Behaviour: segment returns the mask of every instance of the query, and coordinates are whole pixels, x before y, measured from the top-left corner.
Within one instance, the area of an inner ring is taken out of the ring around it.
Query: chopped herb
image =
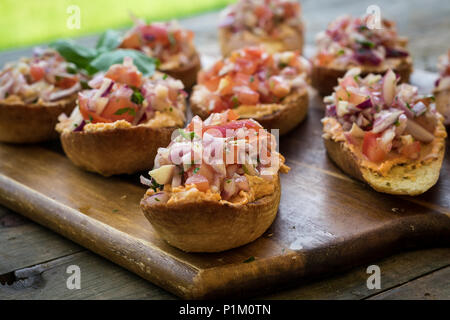
[[[360,31],[369,30],[367,26],[366,25],[362,25],[358,27],[359,32]]]
[[[61,80],[62,80],[63,77],[59,76],[60,75],[55,75],[55,81],[57,82]]]
[[[155,197],[155,199],[154,197],[155,201],[159,202],[160,201],[159,198]]]
[[[122,108],[118,110],[113,114],[116,115],[122,115],[126,113],[127,113],[132,116],[135,116],[136,114],[135,109],[127,107],[126,108]]]
[[[230,179],[226,180],[226,183],[231,183],[231,181],[233,180]]]
[[[161,190],[163,189],[163,185],[158,184],[152,177],[151,182],[152,185],[150,186],[156,193],[157,189]]]
[[[351,95],[351,94],[347,91],[346,92],[349,99]]]
[[[340,49],[337,53],[338,56],[340,56],[344,54],[346,52],[342,49]]]
[[[249,173],[245,165],[243,165],[242,168],[245,174],[249,174]]]
[[[400,122],[398,120],[393,124],[398,127],[400,124]]]
[[[278,66],[280,69],[284,68],[288,66],[288,64],[281,62],[278,64]]]
[[[429,97],[434,103],[435,101],[435,96],[434,95],[430,95]]]
[[[375,46],[376,45],[372,42],[367,40],[358,40],[356,41],[364,47],[370,48],[374,48]]]
[[[233,96],[231,100],[233,104],[233,108],[235,108],[239,106],[239,102],[237,97],[235,96]]]
[[[193,172],[195,174],[201,169],[198,167],[194,169]]]
[[[245,263],[249,263],[255,261],[255,257],[253,256],[250,257],[244,261],[242,262]]]
[[[406,103],[406,105],[408,108],[408,109],[412,110],[411,105],[410,107],[409,103]]]
[[[358,82],[359,78],[359,75],[356,75],[352,78],[354,78],[355,82]]]
[[[79,124],[75,123],[73,125],[75,128],[79,126],[77,125]]]
[[[340,97],[338,97],[338,100],[340,101],[344,100]]]
[[[131,96],[131,101],[136,104],[139,105],[144,101],[144,98],[141,93],[139,89],[135,90],[134,90],[132,95]]]
[[[172,106],[171,108],[170,106],[169,111],[172,112],[173,110]]]
[[[77,72],[77,71],[76,67],[70,66],[69,64],[66,69],[67,73],[72,74],[76,74]]]
[[[87,81],[83,80],[81,80],[80,83],[82,88],[85,89],[90,89],[92,88],[88,85]]]
[[[193,132],[188,132],[188,133],[186,132],[182,129],[178,129],[178,131],[182,137],[183,137],[188,140],[193,140],[196,135],[195,132],[191,131]]]
[[[164,74],[162,79],[165,80],[169,77],[168,76],[167,74]]]
[[[251,76],[249,80],[251,84],[253,81],[254,83],[254,76]]]
[[[120,211],[117,209],[113,209],[112,212],[116,213],[116,212]]]

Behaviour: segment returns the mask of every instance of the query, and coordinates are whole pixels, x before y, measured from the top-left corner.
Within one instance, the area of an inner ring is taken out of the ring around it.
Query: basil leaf
[[[108,30],[102,34],[99,38],[96,45],[96,49],[100,52],[104,52],[113,50],[117,48],[120,44],[120,33],[116,31],[112,30]]]
[[[78,44],[71,40],[57,40],[57,41],[50,43],[49,47],[59,52],[61,56],[65,58],[68,62],[72,62],[74,64],[79,68],[84,69],[90,73],[93,71],[90,66],[90,62],[96,57],[97,53],[96,49],[89,48],[82,45]]]
[[[107,71],[111,65],[116,64],[122,64],[124,57],[130,57],[133,59],[133,63],[144,76],[150,76],[154,73],[157,63],[157,59],[151,58],[140,52],[135,50],[125,49],[120,49],[116,50],[102,53],[95,58],[90,64],[90,67],[98,71]]]

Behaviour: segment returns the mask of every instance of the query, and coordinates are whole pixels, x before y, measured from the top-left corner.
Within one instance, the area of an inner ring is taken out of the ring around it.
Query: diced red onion
[[[374,125],[372,131],[375,133],[379,133],[383,131],[389,127],[397,121],[399,116],[404,113],[400,110],[397,111],[389,112],[385,112],[375,119]]]
[[[357,105],[356,104],[356,108],[361,109],[361,110],[373,107],[373,105],[370,98],[361,103]]]
[[[378,65],[382,62],[381,58],[376,55],[372,50],[366,49],[362,49],[358,50],[354,53],[353,58],[357,61],[362,64],[368,64],[377,66]]]
[[[406,126],[406,131],[418,140],[423,142],[428,143],[434,140],[434,136],[428,131],[413,120],[409,119],[408,120]]]
[[[409,53],[405,50],[394,48],[386,48],[386,57],[389,58],[398,58],[405,57],[409,56]]]
[[[80,124],[72,131],[77,132],[78,132],[82,131],[84,127],[86,124],[86,123],[83,119]]]

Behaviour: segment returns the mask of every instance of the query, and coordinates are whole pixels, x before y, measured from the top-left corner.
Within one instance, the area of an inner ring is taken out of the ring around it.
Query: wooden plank
[[[442,300],[450,300],[450,267],[447,267],[420,278],[409,282],[403,285],[382,293],[370,298],[376,300],[395,300],[400,299],[405,300],[407,299],[416,300],[420,299],[433,300],[437,299]]]
[[[412,280],[440,268],[450,265],[450,248],[435,248],[437,249],[420,250],[398,254],[394,256],[374,262],[381,269],[381,289],[369,290],[366,284],[369,274],[365,273],[367,268],[370,264],[355,268],[348,272],[311,283],[304,284],[295,288],[285,290],[272,294],[261,297],[264,299],[321,299],[362,299],[387,290]],[[435,288],[441,288],[442,284],[436,283]]]
[[[12,271],[39,263],[84,250],[84,249],[70,241],[65,239],[51,231],[45,229],[35,224],[28,219],[10,211],[4,207],[0,207],[0,280],[2,275]]]
[[[380,194],[345,176],[334,168],[325,155],[320,135],[320,118],[322,112],[319,105],[312,105],[307,121],[281,142],[281,148],[293,170],[281,179],[283,192],[278,217],[265,236],[249,245],[219,254],[187,254],[171,247],[159,238],[140,211],[138,202],[146,190],[138,183],[138,176],[106,178],[76,169],[59,150],[47,145],[24,146],[0,145],[0,202],[155,283],[184,298],[198,298],[249,295],[307,278],[334,272],[373,260],[413,245],[448,244],[450,240],[450,220],[448,207],[440,207],[449,201],[450,195],[444,187],[434,188],[428,194],[435,194],[421,204],[392,196]],[[450,177],[449,170],[444,169],[441,178],[445,186]],[[241,263],[251,255],[257,259],[251,263]]]
[[[84,251],[28,268],[15,271],[9,285],[0,285],[0,300],[7,299],[125,299],[174,299],[175,297],[166,291],[157,287],[137,276],[89,252]],[[67,266],[78,266],[80,270],[80,289],[69,290],[66,285],[68,278],[71,274],[67,273]]]

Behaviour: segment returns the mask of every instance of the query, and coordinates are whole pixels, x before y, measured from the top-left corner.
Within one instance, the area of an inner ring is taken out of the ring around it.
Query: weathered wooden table
[[[0,300],[5,299],[172,299],[176,297],[131,273],[19,215],[5,208],[0,206]],[[368,290],[366,283],[367,279],[366,266],[362,266],[334,276],[311,282],[267,296],[259,297],[265,299],[450,299],[450,248],[436,248],[406,252],[372,263],[378,265],[381,271],[381,289]],[[425,4],[421,1],[397,1],[382,0],[375,3],[381,7],[381,14],[387,17],[396,19],[401,33],[410,38],[410,47],[414,56],[416,68],[436,71],[436,57],[445,52],[450,42],[450,4],[446,1],[429,1]],[[371,1],[361,1],[356,4],[348,0],[326,1],[311,1],[302,1],[304,16],[307,28],[307,55],[311,53],[315,34],[326,26],[327,22],[337,15],[348,13],[356,15],[364,13],[368,5],[375,4]],[[196,42],[202,53],[210,55],[218,55],[215,27],[217,20],[217,13],[209,13],[204,15],[183,20],[182,23],[196,33]],[[66,282],[69,276],[66,272],[68,265],[77,265],[81,268],[82,286],[81,290],[67,290]],[[31,52],[29,48],[0,53],[0,64]],[[95,37],[88,37],[80,40],[90,45],[95,41]]]

